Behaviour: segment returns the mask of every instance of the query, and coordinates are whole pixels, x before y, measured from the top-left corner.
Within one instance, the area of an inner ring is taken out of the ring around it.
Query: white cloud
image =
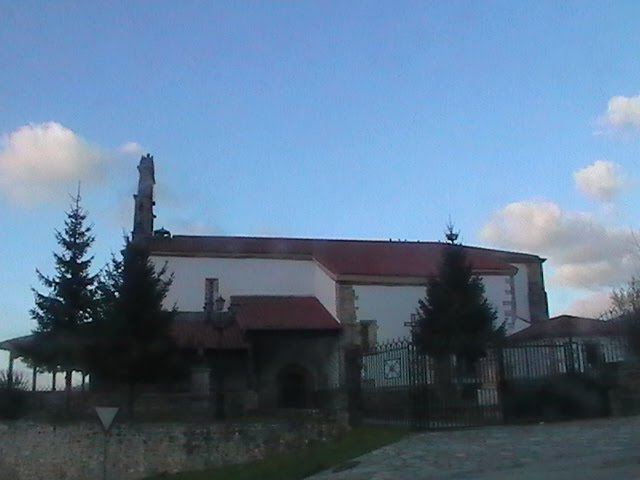
[[[139,156],[144,153],[144,149],[139,143],[135,142],[128,142],[119,147],[119,152],[125,155],[132,156]]]
[[[554,284],[563,287],[582,289],[594,289],[616,286],[625,281],[638,270],[638,248],[630,231],[606,226],[588,213],[565,212],[554,202],[540,202],[524,201],[510,204],[495,214],[481,232],[482,239],[499,247],[530,252],[547,257],[555,272],[551,279]]]
[[[31,204],[68,190],[77,181],[92,182],[98,179],[101,175],[106,156],[102,150],[90,144],[71,130],[56,122],[25,125],[0,138],[0,189],[18,202]]]
[[[577,187],[582,193],[591,198],[601,201],[611,201],[615,196],[619,194],[626,184],[626,180],[620,165],[614,162],[605,160],[598,160],[592,164],[574,173],[574,178]]]
[[[603,129],[596,132],[597,134],[602,133],[610,133],[640,130],[640,94],[634,97],[614,96],[608,102],[608,106],[607,111],[603,117],[598,121]]]
[[[610,294],[609,292],[597,292],[575,301],[568,307],[567,314],[590,318],[598,318],[611,307]]]

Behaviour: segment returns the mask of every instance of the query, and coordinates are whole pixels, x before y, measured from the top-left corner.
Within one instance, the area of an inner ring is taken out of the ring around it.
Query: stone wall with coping
[[[324,422],[317,418],[299,420],[252,423],[223,423],[201,424],[171,423],[115,424],[110,434],[105,436],[97,421],[59,425],[21,421],[0,423],[0,480],[81,480],[102,478],[103,454],[106,445],[107,463],[107,478],[111,480],[131,480],[159,474],[202,469],[220,465],[255,461],[270,454],[290,451],[312,442],[329,440],[339,434],[345,427],[337,424]]]

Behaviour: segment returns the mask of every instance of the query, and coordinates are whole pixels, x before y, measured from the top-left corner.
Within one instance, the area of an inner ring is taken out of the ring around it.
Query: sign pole
[[[103,445],[103,480],[107,480],[107,443],[108,433],[105,432],[105,434],[103,437],[104,440]]]
[[[107,448],[109,432],[113,424],[115,418],[120,408],[114,407],[95,407],[95,410],[100,420],[102,428],[104,433],[103,454],[103,480],[107,480]]]

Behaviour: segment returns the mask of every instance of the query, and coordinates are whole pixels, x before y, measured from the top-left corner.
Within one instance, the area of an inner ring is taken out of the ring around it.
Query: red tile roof
[[[253,237],[191,236],[178,235],[170,238],[155,237],[151,240],[150,247],[152,255],[169,255],[263,257],[313,259],[337,276],[382,276],[427,277],[437,273],[446,244],[438,242],[421,242],[305,239]],[[506,252],[464,246],[474,271],[486,274],[509,274],[515,272],[515,268],[500,258]],[[541,258],[531,255],[508,252],[510,257],[521,258],[523,262]]]
[[[338,332],[341,328],[340,324],[315,297],[269,296],[233,296],[230,301],[235,314],[235,321],[221,332],[223,337],[219,338],[216,329],[204,319],[204,312],[178,312],[172,328],[172,334],[179,347],[193,349],[203,348],[208,349],[243,350],[249,346],[244,339],[244,333],[248,331],[317,331]]]
[[[315,297],[305,296],[232,296],[231,303],[236,312],[236,319],[241,329],[245,331],[288,330],[310,330],[337,331],[341,330],[341,325],[321,303]]]
[[[548,320],[535,323],[528,327],[508,337],[509,342],[522,342],[571,337],[611,336],[621,332],[618,324],[589,318],[577,317],[569,315],[561,315]]]
[[[172,334],[178,346],[182,348],[199,349],[197,348],[212,349],[237,350],[244,350],[248,346],[243,337],[243,333],[235,322],[223,330],[220,339],[215,328],[209,323],[205,321],[203,312],[179,312],[177,315],[172,327]]]

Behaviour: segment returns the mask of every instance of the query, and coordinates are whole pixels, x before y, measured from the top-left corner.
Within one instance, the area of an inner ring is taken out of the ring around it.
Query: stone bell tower
[[[155,215],[153,213],[154,202],[153,189],[155,182],[155,176],[153,155],[148,154],[142,157],[138,166],[139,176],[138,187],[137,192],[134,196],[135,207],[134,216],[134,224],[131,238],[135,241],[145,240],[153,235],[153,227]]]

